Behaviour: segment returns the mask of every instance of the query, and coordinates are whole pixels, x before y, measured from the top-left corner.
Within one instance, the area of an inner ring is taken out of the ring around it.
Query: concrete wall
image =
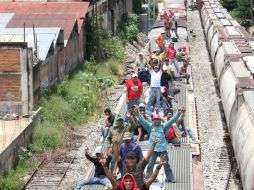
[[[1,43],[0,50],[0,82],[1,80],[0,87],[0,115],[6,114],[6,112],[10,113],[29,114],[32,109],[32,102],[30,97],[32,92],[31,83],[28,82],[32,75],[32,58],[31,49],[28,49],[26,43]]]
[[[19,148],[23,146],[26,146],[30,140],[33,129],[33,128],[38,120],[40,119],[41,112],[41,108],[39,109],[38,109],[32,117],[32,122],[15,138],[12,142],[12,143],[7,146],[0,154],[0,176],[3,175],[12,168],[15,162]]]

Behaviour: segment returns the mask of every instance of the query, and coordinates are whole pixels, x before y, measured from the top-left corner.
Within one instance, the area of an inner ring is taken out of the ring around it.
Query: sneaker
[[[201,141],[197,139],[193,140],[192,138],[192,143],[196,144],[200,144],[201,142]]]

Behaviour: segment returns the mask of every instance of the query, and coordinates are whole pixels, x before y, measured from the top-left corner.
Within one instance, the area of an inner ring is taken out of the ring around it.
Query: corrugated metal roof
[[[243,57],[243,59],[248,67],[252,74],[254,74],[254,63],[253,65],[254,61],[254,56],[245,56],[247,57]]]
[[[0,22],[0,28],[5,28],[8,23],[14,15],[14,13],[0,13],[0,19],[1,17]]]
[[[58,39],[61,28],[35,28],[35,33],[37,34],[38,58],[41,60],[45,60],[51,48],[54,48],[54,46]],[[24,40],[24,29],[22,28],[3,28],[1,29],[0,30],[0,42],[23,42]],[[35,50],[34,45],[34,40],[33,29],[31,28],[26,28],[25,34],[25,40],[28,44],[28,47],[34,48],[32,49]]]
[[[249,77],[248,71],[243,62],[241,61],[237,62],[231,62],[230,64],[233,71],[236,77]]]
[[[24,14],[22,13],[16,13],[12,18],[6,27],[9,28],[22,28],[25,22],[27,28],[28,27],[33,27],[33,23],[36,28],[49,27],[59,27],[63,29],[64,31],[64,38],[67,42],[68,40],[76,22],[76,14],[70,14],[66,13],[64,14],[60,13],[56,14],[48,14],[37,13],[39,14],[33,13]]]
[[[185,147],[173,147],[175,148],[170,148],[168,152],[169,152],[169,162],[172,168],[174,176],[176,180],[176,183],[166,183],[165,185],[165,189],[170,190],[191,190],[192,188],[192,184],[193,184],[191,176],[192,176],[192,168],[191,170],[192,165],[191,152],[191,148]]]
[[[0,3],[0,12],[3,13],[9,13],[30,14],[67,14],[72,15],[74,14],[78,24],[78,30],[80,33],[82,26],[84,17],[85,17],[89,4],[89,2],[10,2],[8,3]],[[46,26],[48,27],[52,26],[50,25],[51,26]]]

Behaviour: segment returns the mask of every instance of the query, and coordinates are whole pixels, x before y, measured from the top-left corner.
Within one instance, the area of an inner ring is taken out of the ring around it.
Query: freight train
[[[203,0],[200,12],[208,48],[217,80],[226,121],[231,138],[233,148],[240,174],[244,190],[254,190],[254,79],[254,39],[223,7],[219,2],[220,1]]]

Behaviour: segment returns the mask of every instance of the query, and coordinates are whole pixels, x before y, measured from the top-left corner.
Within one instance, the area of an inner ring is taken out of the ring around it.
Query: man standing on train
[[[138,75],[135,73],[133,73],[131,77],[133,77],[127,81],[126,84],[126,99],[128,107],[128,112],[132,107],[134,105],[139,105],[141,102],[141,97],[143,94],[143,87],[142,82],[138,79]]]
[[[161,59],[158,57],[153,57],[152,64],[149,69],[150,71],[151,79],[149,91],[149,96],[148,100],[147,107],[149,110],[153,105],[155,99],[155,106],[156,108],[160,108],[162,106],[160,106],[161,88],[160,90],[161,84],[161,79],[163,71],[162,70]]]
[[[169,160],[168,156],[167,147],[168,143],[166,139],[166,133],[169,129],[172,124],[176,122],[179,117],[183,114],[183,109],[179,109],[177,113],[168,121],[163,125],[161,123],[161,118],[159,114],[156,114],[153,118],[153,122],[149,122],[146,120],[144,118],[140,113],[138,109],[135,109],[135,113],[136,113],[139,120],[143,127],[148,131],[149,135],[149,141],[148,145],[149,149],[152,146],[154,137],[159,137],[159,141],[153,152],[151,157],[149,161],[146,173],[146,179],[148,179],[152,174],[155,163],[158,157],[163,156],[166,161],[166,163],[164,166],[165,173],[166,177],[166,182],[170,182],[174,183],[176,182],[174,178],[172,170],[168,162]]]

